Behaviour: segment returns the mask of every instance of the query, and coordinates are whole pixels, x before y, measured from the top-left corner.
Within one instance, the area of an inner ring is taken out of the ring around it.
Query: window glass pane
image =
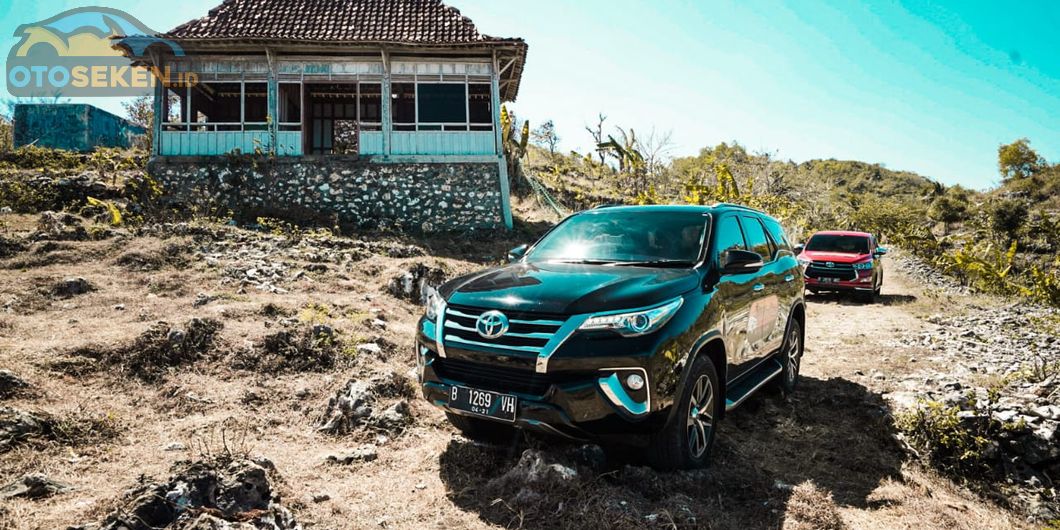
[[[440,84],[420,83],[419,88],[419,123],[467,123],[467,101],[465,97],[465,84]]]
[[[396,83],[392,85],[392,118],[395,130],[415,130],[415,85],[412,83]]]
[[[723,257],[725,252],[729,250],[743,250],[747,249],[744,239],[738,220],[735,216],[729,216],[720,220],[717,225],[715,239],[715,247],[719,256]]]
[[[267,84],[263,82],[259,83],[245,83],[245,98],[244,102],[245,108],[245,121],[249,123],[252,122],[266,122],[268,113],[267,98]]]
[[[750,250],[757,253],[765,259],[771,258],[772,254],[772,250],[762,225],[757,219],[749,217],[743,217],[741,220],[746,238],[746,242]]]
[[[492,125],[493,119],[491,109],[492,103],[489,84],[468,84],[469,113],[470,123],[475,124],[488,124]]]
[[[301,122],[301,85],[296,83],[281,83],[279,86],[280,108],[280,123],[297,123]]]
[[[381,85],[373,83],[362,83],[360,86],[360,121],[362,124],[367,123],[381,123],[382,119],[381,102]]]
[[[766,227],[774,242],[778,246],[780,250],[784,250],[791,251],[791,246],[787,238],[781,225],[775,221],[767,219],[765,222]]]

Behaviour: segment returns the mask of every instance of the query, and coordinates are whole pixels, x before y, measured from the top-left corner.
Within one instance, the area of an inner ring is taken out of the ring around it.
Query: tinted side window
[[[742,250],[747,249],[740,225],[736,217],[732,216],[721,218],[716,227],[715,246],[719,257],[723,257],[726,251],[735,249]]]
[[[766,218],[768,219],[764,219],[764,223],[770,235],[780,250],[792,251],[792,248],[787,238],[781,225],[774,220]]]
[[[766,235],[763,226],[756,218],[745,217],[741,219],[744,230],[747,244],[750,250],[756,252],[765,259],[772,259],[773,255],[772,248]]]

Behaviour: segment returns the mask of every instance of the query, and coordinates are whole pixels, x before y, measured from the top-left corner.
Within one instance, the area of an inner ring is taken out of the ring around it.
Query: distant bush
[[[990,228],[998,238],[1008,243],[1018,239],[1020,230],[1028,220],[1029,211],[1025,202],[1015,199],[1001,199],[990,204],[987,209]]]

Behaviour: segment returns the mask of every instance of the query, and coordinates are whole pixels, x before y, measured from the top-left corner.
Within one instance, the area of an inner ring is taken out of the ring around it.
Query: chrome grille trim
[[[500,344],[494,344],[469,340],[453,335],[445,335],[445,341],[452,343],[462,344],[480,347],[498,349],[535,353],[541,352],[542,348],[527,346],[516,346]]]
[[[530,320],[520,319],[509,319],[509,323],[530,325],[551,326],[559,327],[564,323],[563,321],[539,319]],[[448,313],[456,316],[473,319],[477,319],[480,315],[474,315],[466,313],[453,309],[447,309]]]
[[[508,332],[503,335],[503,337],[510,337],[525,338],[547,340],[551,339],[553,335],[552,333],[526,333]],[[470,332],[478,332],[475,328],[466,326],[452,321],[447,321],[445,324],[446,327]],[[513,323],[518,321],[509,321]]]

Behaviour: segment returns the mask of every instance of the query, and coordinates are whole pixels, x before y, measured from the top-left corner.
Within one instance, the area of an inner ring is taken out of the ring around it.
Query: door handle
[[[755,284],[752,289],[756,292],[760,292],[764,290],[764,284],[758,283],[760,284]]]
[[[790,274],[789,274],[784,277],[784,281],[786,282],[790,282],[794,280],[794,275]]]

